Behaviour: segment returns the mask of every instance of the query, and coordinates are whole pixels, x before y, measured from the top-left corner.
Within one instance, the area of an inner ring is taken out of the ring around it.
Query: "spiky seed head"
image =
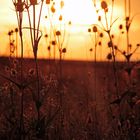
[[[62,51],[62,53],[66,53],[67,52],[66,48],[63,48]]]
[[[30,4],[33,5],[37,5],[37,0],[30,0]]]
[[[51,7],[51,12],[54,13],[56,12],[56,10],[53,4]]]
[[[100,33],[99,37],[100,35],[101,39],[103,37],[103,33]]]
[[[120,31],[121,30],[123,29],[123,25],[121,23],[119,26]]]
[[[93,26],[93,32],[97,32],[98,31],[97,26]]]
[[[54,45],[56,45],[56,41],[54,39],[52,42],[52,45],[56,46]]]
[[[88,32],[91,32],[91,29],[89,27]]]
[[[61,10],[64,6],[64,2],[65,1],[61,0],[60,4]]]
[[[18,32],[18,28],[15,28],[15,32],[17,33]]]
[[[59,21],[62,21],[63,20],[63,16],[61,14],[59,17]]]
[[[56,35],[59,36],[61,35],[61,32],[60,31],[56,31]]]
[[[108,6],[106,2],[107,1],[102,1],[101,4],[101,8],[105,10],[109,7]]]
[[[50,4],[50,0],[46,0],[46,4]]]
[[[110,60],[112,59],[112,54],[110,52],[107,56],[107,59]]]
[[[101,16],[98,16],[98,21],[101,21]]]

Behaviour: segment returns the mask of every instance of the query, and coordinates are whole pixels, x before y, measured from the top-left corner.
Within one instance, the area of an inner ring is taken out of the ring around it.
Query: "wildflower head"
[[[98,16],[98,21],[101,21],[101,16]]]
[[[64,2],[65,1],[61,0],[60,4],[61,10],[64,6]]]
[[[96,33],[98,31],[97,26],[93,26],[93,28],[92,28],[94,33]]]
[[[62,51],[62,53],[66,53],[67,49],[66,51],[66,48],[63,48]]]
[[[37,0],[30,0],[30,4],[33,5],[37,5]]]
[[[63,16],[61,14],[59,17],[59,21],[62,21],[63,20]]]
[[[106,2],[107,1],[102,1],[101,4],[101,8],[104,9],[105,12],[107,8],[108,10],[108,6]]]
[[[17,33],[18,32],[18,28],[15,28],[15,32]]]
[[[68,25],[71,25],[73,23],[70,21],[69,20]]]
[[[17,71],[15,69],[11,69],[11,76],[15,77],[17,75]]]
[[[59,36],[61,35],[61,32],[60,31],[56,31],[56,35]]]
[[[48,34],[45,34],[44,37],[47,38],[48,38]]]
[[[30,76],[36,75],[35,74],[35,70],[33,69],[29,69],[28,74]]]
[[[100,35],[101,39],[103,37],[103,33],[100,33],[99,37]]]
[[[112,54],[110,52],[107,56],[107,59],[110,60],[112,59]]]
[[[91,52],[94,50],[91,48],[88,50]]]
[[[51,48],[49,47],[51,46],[48,46],[48,50],[49,52]]]
[[[46,4],[50,4],[50,0],[46,0]]]
[[[110,41],[109,40],[108,45],[109,48],[113,47],[113,45],[112,41]]]
[[[121,30],[123,29],[123,25],[121,23],[119,26],[120,31]]]
[[[88,32],[91,32],[91,29],[89,27]]]
[[[56,10],[53,4],[51,7],[51,12],[54,13],[56,12]]]
[[[54,39],[51,43],[53,43],[51,44],[55,46],[56,45],[56,41]]]

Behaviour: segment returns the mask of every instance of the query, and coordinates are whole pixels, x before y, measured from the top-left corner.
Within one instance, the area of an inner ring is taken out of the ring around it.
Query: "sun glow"
[[[85,0],[68,0],[64,1],[64,6],[61,10],[60,5],[60,1],[58,0],[59,1],[55,1],[55,5],[54,6],[56,10],[56,11],[53,16],[54,20],[52,21],[55,22],[57,25],[59,17],[61,14],[62,16],[64,21],[66,22],[70,21],[74,24],[89,24],[87,25],[95,23],[97,20],[97,16],[95,8],[93,6],[93,2],[90,0],[86,0],[86,3]],[[44,6],[43,11],[43,16],[45,16],[45,14],[48,18],[48,7],[50,6]]]

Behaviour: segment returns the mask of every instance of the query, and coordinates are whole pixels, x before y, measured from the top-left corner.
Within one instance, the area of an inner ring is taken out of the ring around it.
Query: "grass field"
[[[140,117],[139,112],[140,96],[139,98],[140,84],[140,73],[139,64],[134,62],[129,64],[129,66],[124,62],[116,62],[117,73],[116,79],[114,78],[113,67],[113,63],[109,62],[96,62],[98,63],[82,61],[62,61],[60,66],[60,61],[38,60],[39,70],[39,88],[40,100],[37,99],[37,93],[35,71],[35,64],[33,59],[24,59],[23,64],[23,82],[25,86],[24,90],[23,105],[23,111],[21,105],[21,90],[19,86],[21,81],[19,77],[20,73],[20,60],[16,59],[0,58],[0,65],[1,69],[0,74],[0,127],[0,139],[20,139],[21,133],[24,137],[24,139],[32,139],[57,140],[61,139],[68,140],[114,140],[112,139],[120,140],[139,139],[139,131],[140,127],[139,122]],[[38,107],[40,110],[40,117],[38,121],[37,112]],[[20,132],[21,126],[21,117],[23,120],[23,124],[24,128]],[[21,116],[21,109],[23,112],[23,119]],[[131,68],[131,74],[129,73]]]

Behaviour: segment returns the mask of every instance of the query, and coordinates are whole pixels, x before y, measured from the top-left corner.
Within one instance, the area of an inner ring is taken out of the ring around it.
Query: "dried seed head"
[[[101,8],[105,10],[109,7],[108,6],[106,2],[107,1],[102,1],[101,4]]]
[[[118,50],[118,48],[115,44],[114,49],[117,50]]]
[[[16,76],[17,72],[15,69],[11,69],[11,76]]]
[[[123,29],[123,25],[121,23],[119,26],[120,31],[121,30]]]
[[[110,60],[112,59],[112,54],[110,52],[107,56],[107,59]]]
[[[114,35],[113,33],[111,36],[111,37],[113,40],[115,36]]]
[[[113,45],[112,41],[109,41],[108,44],[109,49],[111,47],[113,47]]]
[[[67,52],[66,48],[63,48],[62,51],[62,53],[66,53]]]
[[[97,32],[98,31],[97,26],[93,26],[92,30],[93,28],[93,32]]]
[[[102,46],[102,42],[100,40],[98,43],[99,46]]]
[[[33,69],[29,69],[28,73],[30,77],[31,76],[35,75],[35,70]]]
[[[50,4],[50,0],[46,0],[46,4]]]
[[[44,34],[46,35],[43,37],[48,38],[48,34]]]
[[[49,52],[51,48],[49,47],[51,46],[48,46],[48,50]]]
[[[9,37],[10,36],[12,35],[10,30],[8,33]]]
[[[18,32],[18,28],[15,28],[15,32],[17,33]]]
[[[52,42],[52,45],[56,45],[56,41],[54,39]]]
[[[61,14],[59,17],[59,21],[62,21],[63,20],[63,16]]]
[[[56,10],[53,4],[51,7],[51,12],[54,13],[56,12]]]
[[[10,71],[10,68],[7,66],[5,66],[5,71],[8,72]]]
[[[69,20],[68,25],[71,25],[73,23],[70,21]]]
[[[37,5],[37,0],[30,0],[30,4],[33,5]]]
[[[91,48],[88,50],[91,52],[94,50]]]
[[[59,36],[61,35],[61,32],[60,31],[56,31],[56,35]]]
[[[61,10],[64,6],[64,2],[65,1],[61,0],[60,4]]]
[[[88,32],[91,32],[91,29],[89,27]]]
[[[103,33],[100,33],[99,37],[100,35],[101,39],[103,37]]]
[[[98,16],[98,21],[101,21],[101,16]]]

